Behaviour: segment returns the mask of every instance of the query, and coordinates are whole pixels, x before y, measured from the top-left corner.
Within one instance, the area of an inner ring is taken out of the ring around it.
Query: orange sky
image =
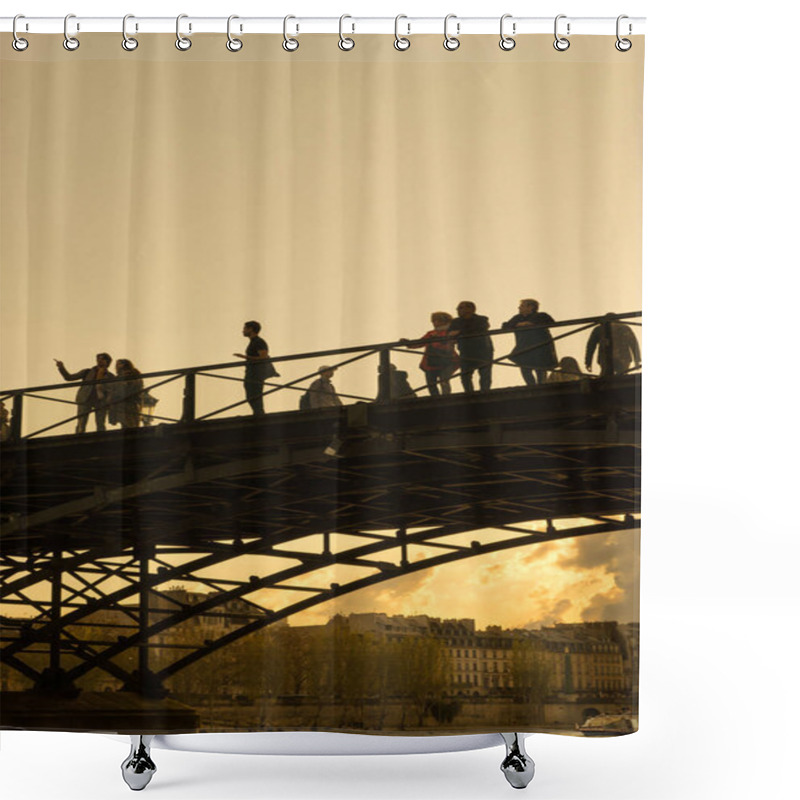
[[[495,624],[508,628],[608,619],[638,621],[639,530],[627,530],[618,533],[600,534],[533,545],[475,557],[397,578],[335,599],[293,616],[289,623],[295,625],[323,624],[335,613],[376,612],[407,615],[422,614],[444,618],[474,618],[479,627]],[[308,576],[305,583],[311,586],[325,585],[334,581],[344,583],[350,575],[361,576],[358,571],[334,566]],[[278,609],[284,602],[297,600],[284,594],[282,603],[277,592],[262,592],[252,597]],[[492,532],[469,532],[467,539],[475,539]]]

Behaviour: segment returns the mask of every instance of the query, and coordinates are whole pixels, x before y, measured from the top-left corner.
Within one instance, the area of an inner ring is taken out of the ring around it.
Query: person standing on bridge
[[[555,368],[558,362],[552,336],[547,326],[556,322],[548,313],[539,311],[539,301],[528,298],[520,300],[518,308],[520,312],[502,325],[503,330],[514,330],[516,345],[508,358],[519,366],[524,382],[529,386],[545,383],[548,370]]]
[[[585,357],[585,363],[587,370],[591,372],[594,353],[597,348],[597,359],[601,370],[600,377],[608,377],[626,374],[630,369],[632,362],[637,370],[641,365],[641,357],[638,341],[630,326],[619,321],[614,313],[609,312],[597,326],[592,330],[587,345]]]
[[[451,334],[456,336],[460,355],[461,371],[460,377],[464,392],[474,393],[473,378],[474,371],[478,370],[480,392],[491,390],[492,376],[492,365],[494,350],[491,337],[484,335],[491,329],[488,317],[476,314],[476,304],[471,301],[461,301],[457,307],[458,317],[450,323],[449,330]]]
[[[431,322],[434,328],[427,332],[416,344],[407,339],[400,339],[399,341],[413,348],[425,347],[420,367],[425,373],[427,387],[431,396],[447,395],[451,394],[450,378],[458,367],[458,356],[455,351],[455,345],[452,338],[449,334],[449,327],[453,319],[449,313],[440,311],[431,314]]]
[[[78,411],[77,418],[76,433],[84,433],[90,412],[94,410],[97,431],[104,431],[106,418],[108,401],[110,394],[104,386],[94,382],[114,379],[114,374],[109,370],[113,358],[105,352],[96,354],[96,363],[94,367],[82,369],[75,373],[70,373],[65,367],[62,361],[54,359],[56,365],[63,378],[68,381],[82,380],[82,384],[77,391],[76,400]]]
[[[122,428],[135,428],[140,426],[145,393],[143,380],[140,372],[129,359],[120,358],[115,362],[116,378],[110,386],[110,392],[112,403],[109,410],[109,421],[113,424],[119,423]]]
[[[261,326],[259,322],[252,320],[244,323],[242,335],[251,340],[244,354],[240,353],[234,353],[235,357],[241,358],[246,360],[244,383],[246,399],[256,417],[264,414],[263,393],[263,384],[266,379],[279,376],[269,357],[269,350],[266,341],[260,337]]]

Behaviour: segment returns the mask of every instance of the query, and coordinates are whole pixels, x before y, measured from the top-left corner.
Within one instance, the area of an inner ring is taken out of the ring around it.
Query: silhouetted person
[[[508,358],[519,366],[525,383],[530,386],[545,382],[548,371],[556,367],[557,361],[554,343],[549,330],[546,326],[556,321],[548,314],[540,311],[538,301],[531,299],[522,299],[519,304],[519,313],[502,325],[503,330],[514,330],[516,344]]]
[[[616,314],[608,313],[598,325],[592,330],[586,347],[585,362],[586,369],[591,373],[594,351],[598,351],[597,356],[601,377],[608,377],[627,373],[632,363],[638,368],[641,364],[641,357],[638,341],[631,327],[624,323],[616,320]]]
[[[383,371],[382,367],[378,366],[379,376],[377,402],[383,402],[406,398],[415,397],[415,393],[408,380],[408,374],[406,371],[398,370],[394,364],[390,364],[389,394],[388,398],[383,388],[383,382],[381,379]]]
[[[263,384],[266,379],[278,376],[278,374],[269,358],[269,350],[266,341],[260,337],[261,326],[259,322],[253,320],[244,323],[242,334],[250,340],[245,353],[234,353],[235,357],[246,359],[244,383],[245,396],[255,416],[264,415],[263,392]]]
[[[318,369],[320,377],[315,380],[308,389],[309,403],[309,407],[313,409],[321,408],[336,407],[341,406],[342,403],[332,383],[332,378],[336,368],[324,365]]]
[[[433,312],[431,316],[431,322],[434,327],[424,335],[419,343],[409,344],[409,339],[399,339],[404,343],[413,348],[426,348],[419,366],[424,372],[428,389],[431,396],[446,395],[451,394],[450,378],[458,367],[458,356],[455,351],[455,344],[449,333],[449,327],[453,319],[448,312]]]
[[[474,392],[473,375],[477,369],[479,375],[479,386],[481,391],[490,391],[492,380],[492,363],[494,352],[491,336],[480,336],[490,329],[488,317],[476,314],[476,304],[471,301],[461,301],[457,307],[458,317],[451,322],[449,329],[452,334],[456,334],[460,358],[461,371],[460,378],[465,392],[469,393]]]
[[[11,434],[10,415],[4,401],[0,401],[0,442],[4,442],[10,439]]]
[[[113,424],[120,424],[122,428],[135,428],[140,426],[144,399],[144,386],[140,371],[133,364],[129,359],[118,359],[115,364],[116,378],[110,385],[111,405],[109,409],[109,421]]]
[[[62,361],[54,359],[57,367],[63,378],[68,381],[82,380],[82,384],[77,391],[76,398],[78,418],[77,417],[76,433],[84,433],[90,412],[94,410],[97,431],[104,431],[109,396],[107,388],[100,384],[92,383],[97,380],[105,381],[113,378],[114,374],[110,370],[112,359],[108,353],[97,353],[96,358],[96,363],[94,367],[82,369],[75,373],[70,373],[65,367]]]
[[[556,368],[548,375],[547,382],[552,383],[571,382],[581,380],[586,378],[585,374],[581,372],[577,359],[570,357],[563,357]]]

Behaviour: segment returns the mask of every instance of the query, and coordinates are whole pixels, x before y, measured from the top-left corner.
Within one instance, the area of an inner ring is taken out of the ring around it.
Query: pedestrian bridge
[[[493,552],[568,537],[637,528],[639,508],[639,438],[641,375],[625,374],[471,394],[355,402],[339,408],[273,413],[261,417],[195,418],[193,391],[198,369],[180,373],[186,383],[183,418],[178,423],[79,435],[24,434],[18,416],[14,437],[3,444],[2,577],[0,604],[31,619],[3,641],[0,659],[46,689],[70,687],[90,669],[104,669],[141,694],[159,694],[162,680],[240,637],[330,599],[405,574]],[[155,638],[193,616],[215,614],[237,600],[248,604],[237,629],[177,655],[171,665],[154,674],[148,667],[148,650]],[[82,646],[79,633],[100,611],[123,611],[129,621],[106,641]],[[171,603],[153,609],[152,595],[177,582],[203,587],[210,595],[198,605]],[[120,667],[119,656],[129,650],[138,653],[138,669]],[[50,655],[46,669],[30,656],[45,646]],[[367,351],[388,363],[388,349],[374,346]],[[341,582],[329,581],[332,567],[343,568]],[[582,321],[584,331],[598,323]]]

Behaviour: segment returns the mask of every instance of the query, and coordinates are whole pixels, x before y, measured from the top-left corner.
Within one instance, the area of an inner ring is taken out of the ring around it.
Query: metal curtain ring
[[[233,37],[231,31],[231,24],[234,19],[239,19],[239,16],[235,15],[228,16],[227,27],[227,39],[226,46],[229,51],[233,52],[237,52],[241,50],[243,46],[243,40]]]
[[[563,19],[567,19],[567,15],[560,14],[555,17],[554,24],[554,47],[557,51],[562,52],[566,51],[569,47],[570,43],[568,39],[559,35],[558,28],[559,20]],[[566,28],[566,35],[570,35],[570,24],[568,21]]]
[[[184,36],[183,36],[180,30],[180,23],[182,19],[188,18],[188,14],[179,14],[176,19],[176,40],[175,45],[178,50],[185,51],[189,49],[192,45],[192,40]]]
[[[349,14],[343,14],[339,20],[339,40],[338,45],[341,50],[345,51],[349,51],[353,49],[355,45],[354,39],[344,36],[343,31],[343,24],[345,19],[353,19]],[[354,23],[352,23],[353,30],[354,32]]]
[[[502,50],[509,51],[513,49],[516,45],[515,39],[510,36],[505,35],[504,28],[505,19],[512,19],[512,14],[503,14],[500,19],[500,40],[499,45]],[[512,33],[516,33],[516,28],[515,23],[512,23]]]
[[[29,42],[25,39],[18,36],[17,31],[17,20],[26,18],[23,15],[19,14],[13,17],[12,30],[13,37],[12,42],[12,46],[16,51],[21,52],[27,49]]]
[[[296,19],[296,17],[292,15],[288,15],[284,17],[283,30],[283,34],[284,40],[282,44],[285,51],[293,52],[298,49],[300,44],[298,39],[288,36],[288,21],[291,19]]]
[[[128,14],[123,17],[122,26],[122,40],[121,45],[123,49],[130,52],[136,49],[139,43],[137,39],[128,35],[127,32],[127,20],[136,18],[132,14]]]
[[[444,38],[443,47],[449,51],[456,51],[460,45],[460,42],[457,36],[460,30],[460,24],[457,22],[456,31],[456,37],[451,37],[448,32],[448,24],[450,19],[457,19],[457,14],[448,14],[444,20]]]
[[[70,19],[76,18],[76,14],[67,14],[64,19],[64,37],[63,46],[67,51],[76,51],[80,45],[80,43],[77,37],[70,36],[68,32],[68,23]],[[76,25],[76,33],[80,27]]]
[[[620,24],[623,19],[629,19],[628,15],[619,15],[616,21],[616,39],[615,46],[618,51],[623,52],[628,52],[632,47],[632,41],[626,38],[621,38],[620,33]],[[629,24],[629,34],[631,31],[631,27]]]
[[[394,31],[395,35],[394,47],[399,51],[404,51],[409,49],[411,45],[410,39],[399,36],[399,23],[400,19],[408,19],[406,15],[400,14],[395,19],[395,27]],[[410,36],[410,23],[407,23],[408,33]]]

